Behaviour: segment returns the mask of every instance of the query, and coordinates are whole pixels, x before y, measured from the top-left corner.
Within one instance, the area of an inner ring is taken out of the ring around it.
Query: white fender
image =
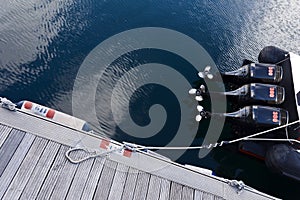
[[[66,114],[44,106],[28,101],[23,101],[20,109],[25,112],[40,116],[48,119],[55,122],[78,130],[91,131],[86,121],[83,120],[70,115]]]

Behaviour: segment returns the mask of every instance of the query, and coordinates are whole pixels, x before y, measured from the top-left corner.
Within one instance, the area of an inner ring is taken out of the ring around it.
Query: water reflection
[[[44,1],[30,0],[28,1],[7,1],[1,5],[0,14],[0,53],[1,61],[0,66],[1,74],[5,74],[0,79],[2,87],[2,91],[7,87],[22,81],[22,85],[33,83],[42,76],[45,71],[49,71],[51,67],[66,67],[64,66],[55,66],[52,62],[57,58],[68,52],[68,50],[62,50],[59,43],[67,43],[72,35],[80,34],[86,27],[88,23],[89,8],[90,4],[81,4],[81,1],[66,0],[62,1],[58,0],[54,1]]]
[[[104,40],[115,34],[132,28],[152,26],[169,28],[183,33],[193,38],[207,50],[221,70],[230,70],[238,67],[243,58],[256,60],[259,50],[266,45],[274,45],[287,50],[299,53],[300,30],[299,23],[300,1],[284,0],[259,2],[245,1],[215,1],[189,0],[185,1],[159,0],[130,1],[118,0],[107,1],[101,0],[14,0],[6,1],[2,0],[0,11],[0,88],[1,96],[6,96],[13,100],[28,99],[71,114],[72,90],[77,71],[84,59],[94,47]],[[258,185],[260,189],[270,192],[268,186],[273,180],[258,184],[256,179],[248,178],[245,174],[257,174],[263,167],[256,169],[252,167],[253,162],[247,166],[237,163],[235,168],[226,165],[232,165],[234,160],[244,161],[232,154],[228,157],[228,152],[220,150],[226,154],[214,157],[208,156],[206,160],[198,161],[197,152],[189,152],[180,161],[206,167],[216,167],[216,161],[220,164],[220,171],[228,171],[229,176],[246,179],[249,183]],[[160,100],[159,93],[151,88],[141,88],[132,98],[132,105],[135,115],[134,120],[142,126],[149,122],[148,108],[151,103]],[[97,97],[99,119],[107,135],[112,136],[120,140],[134,140],[115,128],[112,118],[106,111],[106,106],[110,106],[110,102],[104,102],[110,93],[102,89],[100,84]],[[138,143],[155,143],[162,146],[174,137],[170,134],[148,140],[134,141]],[[120,66],[136,65],[146,63],[142,58],[136,63],[131,59],[125,57],[113,63]],[[118,71],[108,72],[105,84],[113,84],[113,78],[119,78],[125,72],[126,68],[122,68]],[[177,102],[166,99],[162,101],[170,107],[171,114]],[[291,192],[296,193],[296,183],[292,183],[293,187],[285,188],[281,195]],[[163,54],[159,62],[169,59],[165,64],[171,64],[173,58],[168,58]],[[176,126],[172,125],[166,126],[165,132],[172,133]],[[280,186],[272,191],[272,194],[278,193]],[[181,115],[174,112],[174,121]],[[153,58],[153,52],[150,52],[148,62]],[[200,138],[195,144],[202,143]],[[127,82],[134,84],[134,79]],[[122,104],[122,98],[117,100]],[[236,171],[236,167],[241,169]]]

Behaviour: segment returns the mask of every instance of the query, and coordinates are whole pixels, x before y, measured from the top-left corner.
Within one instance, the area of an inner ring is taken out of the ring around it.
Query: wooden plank
[[[35,166],[39,159],[48,141],[44,139],[36,137],[32,145],[22,163],[16,174],[4,196],[4,199],[19,199],[19,198],[29,179],[35,167]]]
[[[8,136],[3,144],[0,149],[0,156],[1,160],[0,165],[0,176],[1,176],[6,167],[14,153],[18,147],[22,140],[25,134],[26,133],[13,129]]]
[[[104,149],[99,149],[99,145],[101,141],[101,137],[94,134],[76,130],[58,123],[54,123],[53,121],[36,116],[34,114],[30,114],[23,111],[18,110],[15,112],[11,112],[4,109],[0,109],[0,123],[17,128],[26,132],[32,133],[36,135],[59,143],[68,146],[75,147],[78,143],[86,145],[91,149],[97,149],[102,152],[104,152]]]
[[[111,188],[109,195],[108,200],[121,200],[123,191],[124,189],[125,184],[128,173],[129,167],[123,164],[118,163],[116,170],[116,171]]]
[[[134,195],[134,188],[135,190],[138,174],[138,170],[134,168],[129,168],[128,174],[127,177],[125,184],[125,185],[122,196],[122,200],[132,200]]]
[[[134,200],[141,200],[146,199],[148,188],[150,176],[150,174],[146,173],[140,171],[137,178],[137,182],[136,187],[134,193]]]
[[[67,195],[66,199],[73,200],[80,199],[87,181],[92,167],[95,159],[90,159],[85,161],[84,161],[81,163],[79,165],[73,180],[70,188]],[[88,154],[84,153],[82,154],[85,156]]]
[[[163,179],[161,181],[160,193],[159,200],[167,200],[169,199],[170,191],[171,182],[169,180]]]
[[[36,198],[41,187],[49,171],[61,145],[52,141],[49,141],[46,147],[31,176],[20,198],[21,199],[34,199]]]
[[[182,199],[190,200],[194,199],[194,189],[193,189],[189,187],[184,186],[182,192]]]
[[[205,200],[214,200],[215,195],[208,193],[204,192],[202,196],[202,199]]]
[[[202,199],[203,195],[203,191],[197,190],[195,190],[194,196],[194,200],[202,200],[203,198]]]
[[[104,157],[98,157],[94,159],[94,162],[84,189],[82,193],[81,199],[85,200],[86,199],[92,199],[94,195],[100,176],[102,172],[103,167],[106,160],[106,158]]]
[[[0,133],[5,126],[6,128],[6,125],[0,123]]]
[[[98,183],[97,190],[96,188],[94,199],[107,199],[109,194],[112,183],[114,177],[115,171],[116,173],[117,162],[112,161],[107,159],[105,163],[102,171],[101,176]]]
[[[0,149],[1,147],[8,136],[10,132],[12,129],[13,128],[3,125],[1,125],[0,134]]]
[[[12,128],[6,125],[2,124],[0,124],[0,132],[6,131],[4,130],[8,128],[11,129],[12,129]],[[0,135],[1,135],[1,134],[0,133]]]
[[[68,161],[66,161],[64,166],[59,176],[53,191],[50,198],[51,199],[55,200],[60,199],[65,199],[69,190],[70,186],[72,182],[77,169],[79,165],[80,164],[74,164]],[[77,159],[83,156],[84,153],[81,151],[75,153],[73,158],[76,159]]]
[[[183,185],[179,184],[175,182],[172,182],[171,185],[170,196],[170,200],[181,200]]]
[[[68,149],[68,147],[62,145],[60,148],[58,153],[55,159],[47,176],[43,184],[43,185],[38,194],[37,199],[46,200],[44,199],[49,199],[55,186],[59,176],[66,161],[67,161],[65,157],[65,153]]]
[[[146,200],[157,200],[159,199],[161,182],[162,179],[156,176],[152,175],[150,178],[148,191]]]
[[[33,142],[35,138],[35,136],[31,134],[26,133],[22,141],[17,149],[14,154],[4,171],[2,175],[1,177],[0,175],[0,199],[2,199],[2,197],[6,191],[16,173],[20,166],[27,153]]]

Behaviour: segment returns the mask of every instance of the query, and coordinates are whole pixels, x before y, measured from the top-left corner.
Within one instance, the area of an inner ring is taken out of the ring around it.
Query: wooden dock
[[[0,199],[71,199],[95,199],[100,200],[109,199],[113,200],[130,199],[141,200],[145,199],[154,200],[173,199],[194,200],[207,199],[211,200],[228,199],[256,199],[277,199],[246,186],[240,191],[227,180],[193,170],[150,152],[133,152],[123,149],[107,154],[103,154],[111,149],[123,147],[120,143],[102,138],[95,135],[75,130],[18,110],[14,112],[0,108]],[[76,146],[85,150],[75,150],[69,154],[74,159],[80,159],[90,155],[99,155],[76,164],[72,163],[66,156],[67,151]],[[87,151],[95,153],[87,153]]]

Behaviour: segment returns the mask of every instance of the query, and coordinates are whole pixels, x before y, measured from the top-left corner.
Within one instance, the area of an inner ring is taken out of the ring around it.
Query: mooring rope
[[[253,137],[261,135],[275,131],[293,125],[300,122],[300,120],[298,120],[291,123],[286,124],[281,126],[270,129],[256,133],[251,135],[236,139],[227,141],[223,141],[199,146],[193,146],[185,147],[175,146],[171,147],[165,146],[144,146],[136,144],[125,142],[118,148],[113,149],[105,152],[98,153],[94,152],[90,152],[84,148],[72,148],[67,151],[65,155],[68,160],[72,163],[77,164],[92,158],[99,157],[103,157],[108,155],[111,153],[123,150],[125,149],[134,152],[144,152],[144,150],[188,150],[205,149],[209,149],[222,146],[225,144],[230,144],[235,143],[241,141],[262,141],[285,142],[296,143],[300,144],[300,141],[299,141],[295,139],[285,138],[281,139],[265,138],[255,138]],[[70,153],[74,151],[82,151],[91,154],[85,157],[76,160],[70,157]]]
[[[98,157],[104,157],[110,154],[111,153],[124,149],[124,145],[122,145],[118,148],[116,148],[105,152],[99,153],[95,152],[91,152],[84,148],[79,147],[75,148],[72,148],[68,150],[65,154],[66,158],[72,163],[74,164],[78,164],[89,159],[90,159]],[[76,159],[71,157],[70,154],[76,151],[82,151],[89,155],[82,158]]]
[[[181,147],[168,147],[148,146],[142,146],[136,145],[136,147],[131,149],[134,150],[145,150],[143,149],[152,150],[189,150],[202,149],[204,148],[209,149],[214,148],[219,146],[223,146],[225,144],[230,144],[245,140],[261,140],[261,138],[252,138],[254,137],[272,132],[280,129],[285,128],[300,122],[300,120],[299,120],[277,127],[263,131],[247,136],[240,138],[228,141],[223,141],[215,143],[204,145],[199,146]],[[300,143],[300,141],[293,139],[285,138],[287,139],[273,139],[271,138],[267,140],[270,141],[278,141],[295,142]],[[131,144],[129,143],[125,143],[124,141],[124,144]]]

